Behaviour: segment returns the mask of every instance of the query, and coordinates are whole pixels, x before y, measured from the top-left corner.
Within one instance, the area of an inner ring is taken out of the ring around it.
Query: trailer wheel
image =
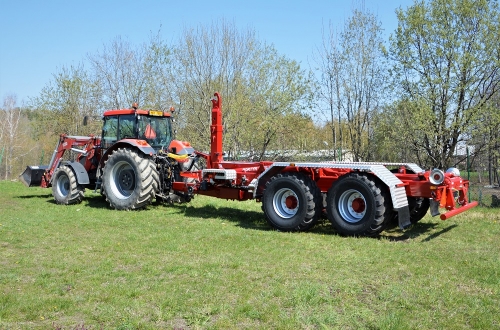
[[[428,198],[427,198],[408,197],[408,201],[410,212],[410,220],[412,224],[414,224],[421,220],[427,213],[427,210],[428,212],[430,206],[430,202]]]
[[[321,191],[314,181],[310,177],[310,176],[298,173],[298,178],[302,180],[307,187],[308,187],[310,192],[313,196],[315,215],[308,221],[301,224],[300,230],[307,230],[315,226],[322,217],[322,213],[324,208],[323,203],[324,200]]]
[[[52,188],[52,192],[55,200],[57,204],[63,204],[67,205],[72,204],[78,204],[83,200],[85,188],[78,184],[75,174],[72,169],[68,166],[62,165],[64,166],[59,167],[55,173],[53,179]]]
[[[150,158],[134,150],[128,149],[120,148],[111,154],[105,163],[103,171],[102,181],[103,193],[111,207],[120,210],[138,209],[150,204],[158,189],[159,185],[159,176],[154,163]]]
[[[384,225],[386,209],[384,205],[384,197],[381,190],[378,186],[379,184],[364,175],[356,174],[349,174],[337,180],[328,191],[326,202],[327,202],[327,215],[333,226],[340,234],[351,236],[376,236],[384,229]]]
[[[270,179],[266,185],[262,201],[262,207],[268,222],[271,226],[279,230],[286,231],[306,230],[314,226],[317,221],[320,214],[317,210],[321,208],[321,200],[317,197],[322,195],[310,189],[316,190],[314,182],[307,182],[311,179],[298,173],[283,173],[275,176]]]

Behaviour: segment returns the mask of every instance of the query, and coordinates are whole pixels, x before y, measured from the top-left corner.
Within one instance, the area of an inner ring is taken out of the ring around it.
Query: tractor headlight
[[[460,171],[456,168],[452,167],[448,169],[447,168],[446,173],[450,173],[453,175],[451,176],[459,177],[460,175]]]
[[[429,177],[429,181],[434,185],[439,185],[444,182],[445,175],[443,171],[439,169],[433,169],[430,173]]]

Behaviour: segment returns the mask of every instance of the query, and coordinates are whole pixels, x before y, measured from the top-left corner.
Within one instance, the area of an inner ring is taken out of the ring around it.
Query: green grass
[[[325,223],[306,233],[285,233],[274,231],[266,224],[259,204],[253,201],[235,202],[197,196],[191,203],[171,206],[153,205],[146,210],[130,212],[110,210],[99,195],[88,190],[82,205],[62,206],[54,204],[50,189],[26,188],[21,183],[1,181],[0,186],[0,329],[264,329],[500,329],[500,213],[498,209],[474,209],[446,221],[428,217],[404,233],[397,230],[383,233],[379,239],[340,237]]]

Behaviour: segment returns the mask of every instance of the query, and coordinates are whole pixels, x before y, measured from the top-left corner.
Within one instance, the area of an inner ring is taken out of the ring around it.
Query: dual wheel
[[[386,187],[365,175],[353,173],[340,178],[332,186],[329,190],[324,201],[321,192],[313,181],[307,176],[300,173],[283,173],[275,176],[268,181],[262,200],[262,206],[268,222],[274,228],[285,231],[305,230],[311,228],[318,220],[325,206],[328,218],[337,232],[344,235],[369,236],[374,236],[380,233],[384,228],[384,224],[393,217],[391,203]]]

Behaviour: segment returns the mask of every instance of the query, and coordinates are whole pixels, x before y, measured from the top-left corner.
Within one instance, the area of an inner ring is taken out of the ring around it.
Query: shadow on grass
[[[178,208],[179,212],[187,216],[192,217],[206,219],[211,218],[215,218],[230,222],[237,223],[237,225],[243,228],[249,229],[268,230],[273,230],[266,222],[263,212],[250,211],[227,207],[216,207],[212,205],[206,205],[202,207],[195,207],[188,204],[175,204],[166,207]]]
[[[109,208],[109,205],[104,196],[98,195],[95,195],[91,196],[85,196],[83,200],[83,204],[84,202],[86,206],[93,208]]]
[[[24,195],[16,196],[13,198],[26,199],[39,198],[43,199],[52,197],[52,193],[48,193],[48,194]]]
[[[458,226],[455,224],[447,227],[437,232],[430,234],[438,225],[438,223],[420,223],[420,222],[403,232],[398,227],[392,228],[383,232],[378,238],[384,239],[395,242],[402,242],[410,240],[422,236],[429,235],[421,241],[426,242],[430,241],[451,230]]]
[[[99,195],[94,195],[90,196],[86,195],[83,199],[83,203],[81,204],[94,208],[108,208],[109,206],[104,197]],[[44,199],[51,198],[45,202],[52,204],[57,204],[54,199],[52,195],[52,193],[48,193],[49,194],[25,195],[15,196],[15,198],[24,199],[33,199],[37,198],[40,199]]]
[[[456,227],[457,227],[457,224],[452,224],[454,225],[449,226],[445,228],[444,228],[438,232],[434,233],[423,240],[425,242],[429,241],[451,230]]]
[[[264,213],[261,211],[251,211],[228,207],[218,207],[211,205],[207,205],[200,207],[195,207],[188,204],[175,204],[166,207],[172,207],[178,209],[178,213],[182,213],[186,216],[205,219],[216,218],[225,221],[235,223],[241,228],[268,231],[279,231],[270,226],[267,222]],[[337,235],[336,231],[333,228],[328,220],[324,219],[320,219],[316,225],[311,229],[306,232],[308,233],[325,235]]]
[[[174,204],[164,206],[172,208],[178,213],[189,217],[207,219],[211,219],[216,218],[225,221],[235,223],[241,228],[268,231],[275,231],[267,222],[263,212],[243,210],[235,208],[225,207],[217,207],[213,205],[208,205],[195,207],[189,204]],[[403,232],[397,226],[384,231],[379,235],[370,239],[384,239],[394,242],[402,242],[411,240],[421,236],[428,236],[423,239],[425,243],[451,230],[457,226],[456,223],[437,232],[434,232],[439,223],[420,223],[420,222]],[[336,235],[342,237],[348,237],[337,233],[328,220],[322,218],[313,228],[307,231],[308,233],[326,235]]]

